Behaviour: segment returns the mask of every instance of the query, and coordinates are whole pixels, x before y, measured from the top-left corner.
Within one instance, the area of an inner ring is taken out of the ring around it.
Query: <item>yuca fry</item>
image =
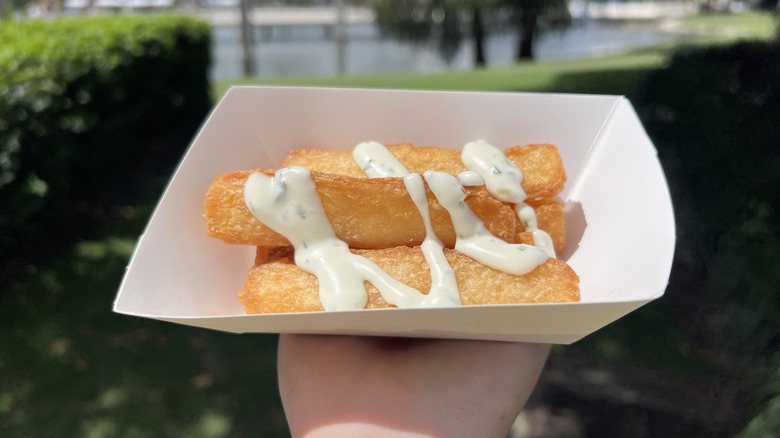
[[[563,203],[557,198],[541,198],[527,201],[525,202],[535,209],[537,220],[538,228],[548,233],[551,237],[556,254],[563,253],[565,242],[565,233],[564,212]],[[533,240],[531,232],[526,231],[522,224],[518,228],[518,232],[514,240],[515,243],[523,243],[533,245]]]
[[[463,305],[569,302],[579,300],[578,277],[571,268],[562,261],[550,259],[530,273],[520,276],[508,274],[485,266],[453,250],[445,250],[446,256],[455,271]],[[296,266],[290,257],[286,257],[282,248],[269,249],[259,249],[265,262],[251,269],[238,298],[248,314],[323,311],[319,296],[318,281],[314,275],[307,273]],[[398,247],[379,250],[353,250],[353,252],[371,260],[393,277],[420,291],[429,291],[431,282],[428,266],[419,247]],[[377,290],[368,283],[368,302],[366,309],[391,307],[381,297]]]
[[[425,228],[421,217],[405,187],[401,178],[360,178],[311,172],[325,211],[331,222],[337,236],[352,248],[375,249],[405,245],[412,246],[421,244],[425,236]],[[209,235],[229,243],[262,246],[289,246],[289,241],[257,220],[247,208],[244,199],[244,185],[251,171],[236,171],[218,176],[206,194],[205,214]],[[511,206],[502,203],[494,198],[483,188],[469,188],[466,201],[471,210],[484,221],[486,228],[497,237],[511,242],[521,225]],[[448,214],[429,190],[428,200],[434,231],[446,247],[454,247],[455,234]],[[273,175],[273,170],[263,170],[267,175]]]
[[[514,146],[504,150],[504,155],[520,169],[524,177],[522,186],[529,198],[552,197],[561,192],[566,180],[566,174],[559,154],[555,146],[548,144],[535,144],[524,146]],[[411,173],[422,173],[428,170],[440,171],[455,175],[466,170],[460,156],[460,150],[438,147],[424,147],[407,144],[385,146]],[[286,167],[298,166],[319,172],[366,178],[365,174],[354,161],[351,151],[334,151],[310,149],[298,149],[290,152],[282,165]]]
[[[275,246],[271,247],[265,246],[256,247],[255,265],[257,265],[283,259],[289,259],[291,262],[294,255],[294,249],[290,246]]]

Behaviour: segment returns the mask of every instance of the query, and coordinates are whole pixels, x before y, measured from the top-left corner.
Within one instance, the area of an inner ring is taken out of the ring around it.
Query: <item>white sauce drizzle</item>
[[[530,245],[508,243],[490,233],[479,218],[470,210],[465,202],[466,193],[456,177],[444,172],[427,171],[424,175],[429,187],[440,203],[449,213],[456,235],[455,249],[483,264],[498,270],[517,275],[526,274],[548,259],[548,255],[545,251]]]
[[[431,305],[452,306],[461,304],[461,298],[455,274],[444,254],[444,247],[441,241],[436,236],[431,223],[425,187],[421,175],[412,173],[405,176],[403,180],[406,188],[422,217],[426,232],[425,238],[421,245],[421,249],[426,260],[429,265],[432,284],[427,296]]]
[[[485,185],[485,182],[481,175],[473,171],[463,171],[458,174],[457,177],[460,183],[465,187],[469,187],[480,186]]]
[[[503,153],[500,149],[482,140],[478,140],[464,144],[461,156],[463,162],[469,170],[477,173],[484,178],[487,190],[495,197],[504,202],[514,203],[516,213],[523,223],[526,230],[531,231],[534,245],[542,249],[552,258],[556,257],[552,240],[548,233],[539,229],[536,215],[534,209],[525,202],[527,196],[522,187],[523,177],[522,173]]]
[[[435,289],[438,293],[427,296],[395,279],[370,260],[352,253],[346,243],[337,237],[325,213],[309,171],[299,167],[291,167],[278,170],[273,177],[257,172],[250,175],[245,186],[245,202],[254,216],[275,231],[285,236],[294,247],[295,263],[303,270],[316,276],[318,280],[320,299],[325,310],[330,311],[362,309],[367,304],[366,281],[375,286],[386,302],[397,307],[448,306],[459,304],[459,294],[456,303],[451,299],[452,293],[446,290],[448,274],[454,279],[454,272],[443,271],[441,286]]]
[[[426,191],[422,178],[419,174],[409,173],[400,161],[381,144],[376,142],[365,142],[357,145],[353,151],[353,157],[368,176],[373,178],[380,177],[403,176],[404,185],[422,218],[426,232],[425,237],[420,247],[429,266],[431,278],[431,288],[423,301],[430,306],[452,306],[461,304],[461,299],[454,271],[449,264],[444,253],[444,246],[435,234],[431,222]]]
[[[423,220],[426,233],[421,249],[430,267],[432,285],[427,295],[396,280],[371,261],[350,251],[348,244],[337,237],[325,213],[309,171],[299,167],[278,169],[273,177],[257,172],[250,175],[245,186],[245,202],[255,217],[270,228],[286,237],[293,244],[296,265],[318,278],[321,304],[328,311],[363,309],[367,302],[366,282],[371,283],[388,303],[397,307],[452,306],[462,304],[455,274],[447,261],[441,241],[436,237],[431,223],[425,186],[420,174],[412,174],[379,142],[366,142],[356,145],[352,157],[369,177],[403,177],[404,183]],[[469,169],[456,177],[443,172],[427,171],[424,175],[425,181],[442,206],[449,212],[456,235],[455,249],[483,264],[511,274],[522,275],[531,271],[554,255],[551,238],[545,232],[537,228],[535,211],[524,202],[526,196],[521,186],[523,175],[497,148],[481,140],[464,145],[462,160]],[[467,206],[465,186],[485,185],[489,192],[501,201],[515,203],[515,210],[527,229],[531,230],[535,246],[508,243],[492,235],[482,222]]]
[[[409,173],[406,169],[386,148],[383,144],[372,141],[357,144],[353,151],[353,158],[367,176],[372,178],[381,177],[401,177]]]
[[[496,147],[481,140],[467,143],[462,148],[461,159],[468,170],[478,173],[484,179],[487,190],[495,197],[501,201],[514,203],[521,202],[527,198],[522,186],[523,176],[519,169]]]

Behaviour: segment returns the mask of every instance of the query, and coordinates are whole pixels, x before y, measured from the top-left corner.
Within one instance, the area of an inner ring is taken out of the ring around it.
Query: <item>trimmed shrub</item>
[[[26,264],[50,255],[70,242],[98,235],[120,207],[156,196],[211,106],[208,72],[210,64],[210,27],[204,22],[188,17],[166,16],[113,16],[94,18],[74,18],[0,23],[0,200],[0,243],[6,256],[0,264],[0,283]]]

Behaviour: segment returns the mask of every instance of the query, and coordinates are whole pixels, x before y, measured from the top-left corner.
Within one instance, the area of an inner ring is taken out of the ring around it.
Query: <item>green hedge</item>
[[[211,106],[208,72],[210,65],[210,27],[204,22],[193,18],[172,16],[113,16],[0,23],[0,200],[0,245],[7,256],[0,265],[0,285],[20,269],[46,257],[74,240],[96,236],[119,211],[131,215],[125,206],[157,194]]]

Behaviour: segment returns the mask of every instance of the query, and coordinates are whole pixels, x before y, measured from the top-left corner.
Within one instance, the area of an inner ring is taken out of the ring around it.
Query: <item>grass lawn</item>
[[[234,81],[220,81],[214,84],[214,96],[220,96],[232,85],[320,86],[331,87],[388,88],[440,90],[517,91],[548,91],[559,90],[558,83],[567,75],[619,70],[641,70],[661,67],[666,59],[667,50],[663,49],[647,49],[630,53],[600,58],[547,62],[526,62],[504,67],[422,74],[388,74],[323,77],[284,78],[274,79],[245,79]],[[613,87],[616,94],[622,94],[619,84]]]
[[[763,12],[749,11],[744,13],[734,14],[721,14],[717,13],[690,15],[679,20],[677,30],[687,32],[694,32],[705,35],[716,36],[716,39],[733,40],[734,38],[765,39],[771,38],[774,34],[780,15]]]

